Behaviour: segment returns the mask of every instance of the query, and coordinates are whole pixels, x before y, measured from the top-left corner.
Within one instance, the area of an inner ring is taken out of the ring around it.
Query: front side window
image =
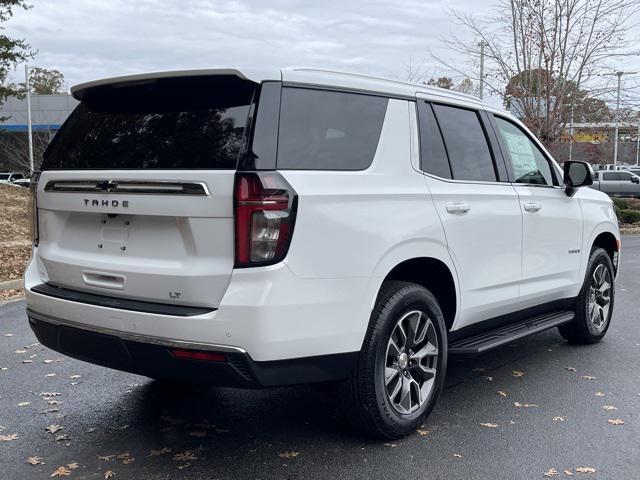
[[[508,152],[510,159],[516,183],[532,184],[539,185],[554,185],[554,179],[549,162],[540,150],[522,129],[509,121],[499,117],[495,117],[497,125]]]
[[[277,169],[313,170],[363,170],[369,167],[373,160],[377,147],[385,116],[388,102],[387,98],[370,95],[300,88],[284,87],[282,91],[279,132],[278,137]]]
[[[492,156],[482,124],[476,111],[457,107],[435,104],[433,107],[444,139],[450,162],[452,177],[458,180],[487,181],[496,182],[496,176]]]

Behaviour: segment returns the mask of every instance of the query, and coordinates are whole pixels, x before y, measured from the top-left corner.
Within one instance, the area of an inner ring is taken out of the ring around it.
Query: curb
[[[24,284],[23,279],[15,279],[17,280],[13,280],[2,282],[0,282],[0,291],[3,290],[18,289],[23,288]]]

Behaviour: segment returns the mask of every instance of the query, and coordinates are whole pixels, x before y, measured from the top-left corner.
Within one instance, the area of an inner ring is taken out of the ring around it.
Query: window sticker
[[[512,159],[514,173],[515,179],[519,179],[534,174],[539,171],[537,165],[532,147],[528,139],[524,136],[510,133],[503,131],[502,133],[509,149]]]

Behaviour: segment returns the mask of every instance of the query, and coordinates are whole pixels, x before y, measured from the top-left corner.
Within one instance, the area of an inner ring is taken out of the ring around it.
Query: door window
[[[447,153],[439,127],[431,106],[428,102],[418,101],[419,124],[420,136],[420,147],[421,169],[426,172],[442,178],[452,179],[451,170]]]
[[[522,129],[509,121],[499,117],[495,117],[497,125],[509,155],[516,183],[543,185],[547,185],[551,186],[555,184],[550,163],[538,147]]]
[[[452,177],[458,180],[486,181],[495,182],[497,179],[492,156],[482,124],[477,111],[438,104],[433,106],[442,133],[450,161]]]
[[[603,172],[602,176],[604,181],[616,181],[620,180],[620,178],[618,172]]]

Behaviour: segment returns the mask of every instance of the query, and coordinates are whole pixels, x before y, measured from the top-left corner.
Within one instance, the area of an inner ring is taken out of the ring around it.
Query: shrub
[[[640,223],[640,210],[621,209],[618,215],[620,222],[629,224]]]
[[[612,197],[613,204],[621,210],[625,210],[629,209],[629,205],[627,201],[625,199],[614,197]]]

